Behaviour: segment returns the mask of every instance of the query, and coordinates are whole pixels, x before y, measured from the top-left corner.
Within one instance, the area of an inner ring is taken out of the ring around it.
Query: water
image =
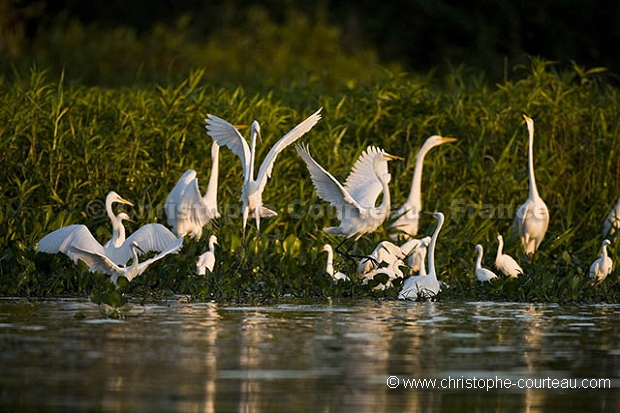
[[[414,303],[394,301],[364,301],[256,307],[224,306],[213,303],[189,303],[179,299],[157,305],[134,306],[124,321],[105,318],[97,305],[81,300],[31,301],[0,298],[0,411],[97,411],[284,412],[503,411],[620,411],[620,343],[618,339],[620,309],[618,305],[571,305],[471,302]],[[588,384],[609,388],[528,389],[520,387],[539,386],[545,378],[548,387],[555,378],[558,386]],[[410,389],[411,379],[424,379],[452,388]],[[506,387],[487,390],[482,386],[498,386],[500,380]]]

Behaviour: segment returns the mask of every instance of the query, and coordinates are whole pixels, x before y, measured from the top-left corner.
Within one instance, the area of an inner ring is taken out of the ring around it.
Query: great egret
[[[137,242],[141,247],[141,251],[148,252],[157,252],[162,251],[177,240],[176,236],[164,226],[158,223],[152,223],[142,226],[127,238],[125,236],[125,228],[121,221],[130,219],[126,213],[120,213],[116,216],[110,215],[113,226],[112,238],[102,246],[94,237],[88,228],[81,224],[75,224],[63,227],[44,236],[37,244],[37,251],[52,254],[60,252],[70,257],[76,263],[81,257],[73,254],[71,247],[75,246],[81,250],[85,250],[105,256],[117,265],[125,265],[132,257],[132,242]],[[108,199],[113,198],[108,194]]]
[[[275,161],[279,153],[312,129],[321,118],[320,112],[322,107],[313,114],[295,127],[274,144],[262,163],[257,176],[254,179],[254,167],[256,155],[256,140],[260,132],[260,127],[257,121],[252,122],[250,137],[250,146],[235,127],[228,122],[214,115],[208,114],[206,120],[207,133],[221,146],[226,146],[241,159],[244,179],[241,199],[242,203],[243,231],[244,235],[248,217],[255,216],[257,231],[260,231],[260,218],[276,216],[276,212],[263,206],[262,199],[262,194],[268,179],[271,175]]]
[[[458,140],[450,137],[444,137],[433,135],[427,139],[420,149],[416,157],[415,164],[410,192],[406,201],[392,214],[392,218],[396,220],[391,224],[391,228],[399,232],[392,237],[395,239],[400,235],[410,239],[417,234],[419,225],[419,214],[422,208],[421,191],[423,164],[426,154],[433,148],[442,144]]]
[[[490,270],[482,267],[483,249],[482,245],[478,244],[474,247],[478,255],[477,256],[475,266],[475,274],[479,282],[484,282],[486,281],[490,283],[492,279],[497,278],[497,275]]]
[[[219,157],[219,145],[214,141],[211,147],[212,167],[207,189],[203,197],[200,192],[195,170],[187,170],[177,182],[168,196],[164,204],[168,223],[179,237],[187,235],[197,240],[201,237],[204,226],[214,219],[219,218],[217,203],[218,171]]]
[[[613,263],[611,259],[607,253],[607,247],[611,244],[609,240],[605,239],[602,243],[601,248],[601,252],[600,257],[591,264],[589,272],[589,276],[597,281],[601,281],[605,279],[612,271]]]
[[[111,276],[112,280],[116,286],[119,277],[124,275],[130,283],[136,277],[143,273],[151,264],[169,254],[176,253],[180,250],[183,244],[183,238],[176,238],[175,242],[169,245],[168,248],[153,257],[142,262],[138,262],[138,252],[140,249],[138,242],[132,241],[130,246],[133,260],[131,265],[127,267],[117,265],[105,255],[100,253],[82,249],[78,246],[74,245],[70,246],[70,255],[77,256],[89,266],[89,271],[94,273],[98,271]]]
[[[381,241],[369,255],[361,258],[358,264],[358,274],[361,276],[377,268],[380,264],[385,263],[389,265],[399,258],[404,260],[405,255],[399,246],[396,245],[389,241]]]
[[[208,245],[209,250],[204,253],[200,255],[196,265],[196,270],[198,275],[205,275],[207,268],[212,274],[216,260],[214,249],[215,251],[215,245],[218,244],[216,235],[210,235]]]
[[[495,262],[495,267],[505,275],[509,277],[515,278],[522,274],[523,274],[523,270],[515,260],[510,255],[503,253],[503,246],[504,244],[502,235],[498,234],[497,238],[498,242],[498,246],[497,251]]]
[[[441,288],[437,278],[437,274],[435,264],[435,250],[438,236],[445,219],[443,213],[435,211],[434,216],[437,221],[437,226],[432,236],[428,249],[428,274],[408,277],[404,282],[397,298],[404,299],[416,300],[420,298],[430,298],[438,294]]]
[[[529,179],[529,198],[518,210],[515,219],[518,227],[520,238],[526,254],[531,257],[536,251],[539,245],[543,239],[547,230],[549,222],[549,212],[545,203],[539,195],[536,185],[534,171],[533,149],[534,137],[534,121],[523,113],[523,117],[526,121],[529,133],[528,157]]]
[[[390,209],[390,197],[388,185],[391,178],[387,168],[387,161],[401,158],[388,154],[381,149],[374,146],[368,146],[355,163],[343,186],[313,159],[307,146],[296,145],[296,150],[306,164],[318,196],[328,202],[338,210],[338,218],[341,222],[339,227],[328,227],[323,230],[329,234],[340,235],[357,240],[363,235],[374,231],[381,225],[388,216]],[[383,201],[378,207],[374,207],[378,195],[383,191]]]
[[[327,252],[326,270],[325,270],[327,274],[331,276],[335,281],[350,281],[349,277],[340,271],[336,272],[334,271],[333,262],[333,250],[330,244],[325,244],[321,251]]]
[[[369,281],[374,280],[377,275],[385,274],[388,277],[386,283],[379,283],[372,288],[375,290],[384,290],[392,286],[392,281],[398,278],[403,278],[404,274],[400,269],[401,266],[407,266],[401,259],[396,259],[387,266],[376,268],[367,273],[362,276],[362,283],[366,285]]]
[[[602,233],[603,237],[609,237],[613,236],[615,232],[620,226],[620,196],[615,205],[610,212],[606,218],[603,224]]]
[[[418,275],[426,275],[426,270],[424,261],[426,257],[428,247],[432,238],[427,236],[419,240],[415,239],[407,241],[405,244],[401,245],[401,249],[408,257],[408,264],[409,268],[412,273],[418,273]],[[408,252],[407,251],[408,243],[412,241],[418,241],[417,246]]]

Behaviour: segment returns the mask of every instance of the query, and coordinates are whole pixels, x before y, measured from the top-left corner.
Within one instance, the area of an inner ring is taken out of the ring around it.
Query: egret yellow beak
[[[404,158],[397,156],[386,153],[383,154],[383,155],[388,161],[391,160],[404,160]]]
[[[457,138],[451,137],[442,137],[441,142],[442,140],[442,143],[454,142],[458,140]]]
[[[528,122],[532,120],[532,119],[525,114],[522,114],[522,116],[526,122]]]
[[[249,127],[249,125],[245,125],[244,124],[240,125],[234,125],[235,129],[240,130],[245,129]]]
[[[133,203],[119,196],[116,199],[116,201],[133,207],[134,205]]]

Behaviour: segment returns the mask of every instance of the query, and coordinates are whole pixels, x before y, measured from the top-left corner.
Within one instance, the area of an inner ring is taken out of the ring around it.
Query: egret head
[[[123,198],[114,191],[110,191],[112,192],[109,192],[106,198],[106,204],[111,205],[111,204],[116,202],[118,203],[122,203],[130,206],[134,206],[134,204],[127,200]]]
[[[331,245],[327,244],[325,244],[321,250],[321,252],[328,252],[332,251],[332,249]]]
[[[123,211],[116,216],[119,221],[126,221],[130,222],[135,223],[135,221],[131,219],[129,215]]]
[[[611,243],[608,239],[604,239],[602,244],[603,246],[607,246],[611,245]]]
[[[457,139],[452,137],[444,137],[437,135],[433,135],[426,140],[423,146],[427,146],[427,149],[447,143],[457,141]]]

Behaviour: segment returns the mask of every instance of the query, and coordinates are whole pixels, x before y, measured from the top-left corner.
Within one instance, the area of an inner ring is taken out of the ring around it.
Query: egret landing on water
[[[435,135],[428,138],[420,149],[416,157],[411,187],[409,195],[406,201],[392,215],[392,219],[396,220],[391,224],[391,228],[399,232],[393,235],[393,240],[401,236],[407,238],[412,238],[417,234],[419,225],[419,214],[422,208],[421,191],[423,164],[426,154],[433,148],[442,144],[456,141],[456,138],[436,136]]]
[[[212,273],[216,262],[215,252],[215,245],[219,245],[217,241],[217,237],[214,235],[211,235],[209,238],[208,248],[210,249],[201,255],[200,255],[196,265],[196,269],[197,275],[205,275],[207,268],[211,274]]]
[[[437,226],[432,236],[428,249],[428,275],[422,275],[412,276],[404,280],[398,299],[406,299],[415,300],[425,298],[431,298],[439,293],[441,287],[437,278],[437,273],[435,265],[435,250],[438,236],[445,219],[444,215],[440,211],[433,214],[437,221]]]
[[[523,270],[515,260],[510,255],[502,253],[504,243],[502,235],[498,234],[497,238],[498,240],[498,245],[495,263],[495,267],[506,276],[515,278],[522,274],[523,274]]]
[[[310,154],[307,146],[296,145],[296,150],[306,164],[318,196],[329,203],[337,209],[340,226],[323,228],[329,234],[345,236],[347,238],[359,239],[362,235],[375,231],[384,221],[388,217],[390,209],[390,197],[388,185],[391,178],[387,166],[387,162],[394,159],[403,159],[387,153],[381,149],[374,146],[368,146],[355,163],[343,186],[328,172],[315,161]],[[383,191],[383,201],[377,208],[375,205],[377,198]]]
[[[187,170],[177,182],[168,196],[164,204],[168,223],[179,237],[187,235],[197,240],[202,236],[203,227],[220,216],[217,206],[218,171],[219,159],[219,145],[214,141],[211,148],[212,167],[207,189],[203,197],[200,192],[195,170]]]
[[[531,257],[535,253],[544,237],[548,227],[549,221],[549,212],[545,203],[539,195],[536,185],[534,171],[533,147],[534,141],[534,121],[526,115],[522,115],[527,124],[529,134],[528,153],[529,191],[529,196],[527,200],[518,210],[515,218],[522,244],[526,254]]]
[[[478,244],[474,247],[477,253],[477,257],[475,265],[475,274],[479,282],[491,282],[492,279],[497,278],[497,275],[490,270],[482,267],[483,249],[482,245]]]
[[[241,159],[243,170],[243,186],[241,198],[242,204],[243,233],[245,236],[245,229],[248,218],[253,216],[256,220],[257,231],[260,230],[260,217],[271,217],[277,215],[276,212],[263,206],[262,193],[271,174],[278,154],[313,128],[321,118],[320,112],[322,107],[313,114],[295,127],[273,145],[261,165],[256,178],[254,176],[254,167],[256,155],[256,140],[260,133],[260,127],[257,121],[252,122],[250,137],[250,147],[234,125],[216,116],[208,114],[206,120],[207,133],[221,146],[226,146]]]
[[[334,281],[350,281],[349,277],[343,273],[339,271],[335,272],[333,265],[333,250],[330,244],[325,244],[321,251],[327,253],[326,269],[326,273],[331,276]]]
[[[607,253],[607,247],[611,244],[609,240],[605,239],[602,243],[601,248],[601,252],[600,257],[593,262],[590,267],[589,274],[590,278],[594,279],[599,282],[605,279],[612,271],[613,263],[611,259]]]
[[[105,256],[117,265],[125,265],[133,256],[132,243],[137,241],[141,252],[161,252],[178,239],[172,232],[162,225],[157,223],[146,224],[138,229],[127,238],[125,238],[125,228],[122,221],[129,220],[129,216],[124,212],[113,216],[112,204],[118,202],[133,205],[119,196],[116,192],[110,192],[106,198],[106,210],[113,225],[112,238],[103,245],[98,242],[87,227],[81,224],[75,224],[63,227],[48,234],[37,243],[37,252],[41,252],[54,254],[60,252],[65,254],[77,264],[78,259],[82,259],[82,254],[75,254],[73,248]]]

